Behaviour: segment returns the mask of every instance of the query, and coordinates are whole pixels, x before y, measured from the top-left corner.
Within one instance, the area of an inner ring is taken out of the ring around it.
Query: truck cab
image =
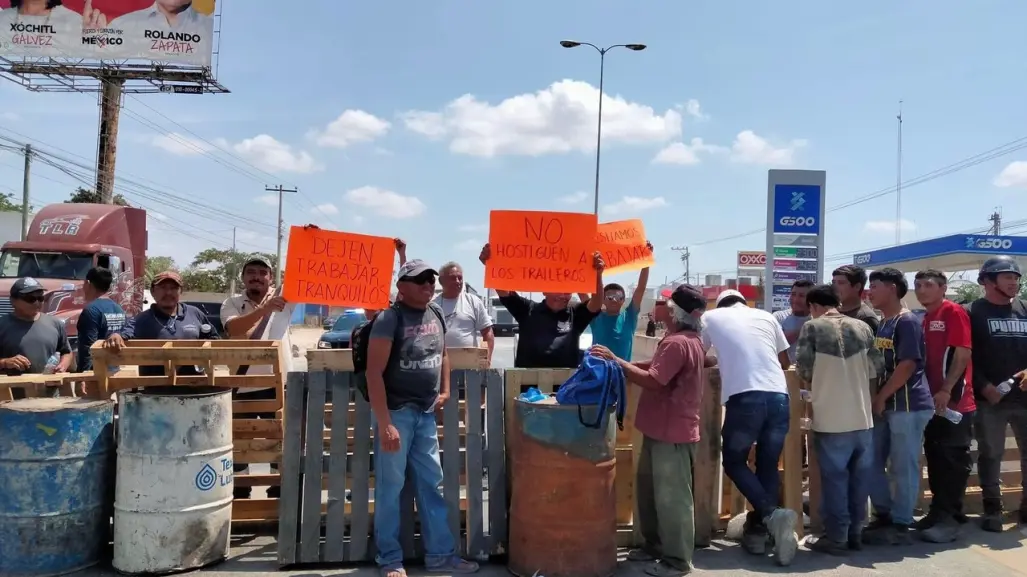
[[[491,296],[489,300],[489,313],[493,320],[493,328],[495,336],[510,336],[518,333],[518,324],[511,314],[502,303],[498,296]]]
[[[9,313],[12,309],[9,299],[11,286],[20,277],[34,277],[47,291],[42,311],[64,321],[73,349],[77,340],[76,322],[85,303],[82,285],[87,273],[94,265],[110,269],[115,280],[108,297],[121,305],[128,315],[138,314],[142,307],[144,290],[145,252],[147,248],[146,212],[141,209],[113,205],[65,203],[45,206],[34,217],[25,240],[4,243],[0,252],[0,315]]]

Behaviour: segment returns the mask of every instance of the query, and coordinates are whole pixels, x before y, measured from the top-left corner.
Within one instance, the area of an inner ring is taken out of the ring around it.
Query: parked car
[[[363,309],[353,309],[346,312],[335,320],[333,325],[320,337],[317,347],[320,349],[343,349],[351,347],[351,334],[354,328],[366,320],[365,314]]]
[[[322,322],[322,328],[327,331],[331,329],[334,326],[336,319],[335,317],[325,317]]]

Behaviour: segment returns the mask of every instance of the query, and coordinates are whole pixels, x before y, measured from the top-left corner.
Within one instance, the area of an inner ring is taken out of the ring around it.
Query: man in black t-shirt
[[[519,324],[519,337],[514,364],[515,368],[572,368],[578,366],[580,359],[579,338],[596,316],[601,312],[604,295],[602,274],[604,263],[599,253],[595,253],[593,264],[596,270],[596,287],[589,301],[571,305],[571,293],[543,293],[544,299],[540,304],[511,291],[496,290],[502,304]],[[487,242],[480,253],[479,259],[484,265],[491,256],[491,247]]]
[[[1007,424],[1012,428],[1021,456],[1021,470],[1027,469],[1027,460],[1023,457],[1027,444],[1027,394],[1015,383],[1005,396],[998,389],[999,385],[1023,371],[1027,365],[1027,302],[1018,298],[1021,274],[1019,265],[1009,257],[1001,256],[988,259],[980,269],[978,281],[984,288],[984,296],[967,306],[971,327],[971,358],[973,366],[972,382],[978,409],[974,421],[974,431],[978,444],[978,473],[984,504],[983,529],[992,532],[1002,532],[1002,504],[1000,482],[1000,469],[1005,447]],[[1027,502],[1021,500],[1019,512],[1020,523],[1027,523]],[[1027,489],[1027,484],[1021,479],[1022,488]]]
[[[867,273],[863,268],[856,265],[844,265],[832,271],[832,283],[842,303],[838,311],[852,318],[864,321],[876,334],[880,323],[880,319],[876,312],[862,298],[867,285],[868,279]]]

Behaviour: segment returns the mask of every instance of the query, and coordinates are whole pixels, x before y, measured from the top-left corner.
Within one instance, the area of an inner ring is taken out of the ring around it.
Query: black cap
[[[33,293],[45,291],[44,287],[35,279],[31,277],[24,277],[18,279],[12,286],[10,292],[10,298],[19,298]]]
[[[978,283],[981,283],[986,276],[995,275],[1002,273],[1013,273],[1019,276],[1023,276],[1017,262],[1009,256],[994,256],[986,260],[982,265],[979,272]]]
[[[699,289],[689,284],[683,284],[678,286],[671,292],[670,297],[671,301],[678,307],[686,312],[690,312],[701,309],[707,308],[707,301],[705,297]]]

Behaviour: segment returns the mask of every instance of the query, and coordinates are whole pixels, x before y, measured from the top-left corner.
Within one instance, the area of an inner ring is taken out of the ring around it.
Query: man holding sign
[[[604,261],[597,251],[593,256],[593,265],[595,272],[595,291],[589,301],[570,306],[571,293],[543,292],[544,299],[542,303],[536,303],[512,291],[496,290],[501,302],[519,324],[519,339],[514,364],[515,368],[572,368],[578,366],[580,360],[579,337],[600,312],[603,304],[603,279]],[[491,244],[485,243],[478,259],[485,265],[492,255]]]
[[[631,301],[624,307],[626,294],[623,286],[616,283],[607,284],[603,291],[603,312],[596,317],[591,324],[594,344],[606,347],[616,356],[622,359],[630,359],[632,354],[633,339],[637,326],[640,307],[646,291],[650,269],[648,265],[641,269]],[[652,244],[646,241],[645,246],[650,254],[652,253]],[[589,295],[580,294],[581,301],[590,300]]]

